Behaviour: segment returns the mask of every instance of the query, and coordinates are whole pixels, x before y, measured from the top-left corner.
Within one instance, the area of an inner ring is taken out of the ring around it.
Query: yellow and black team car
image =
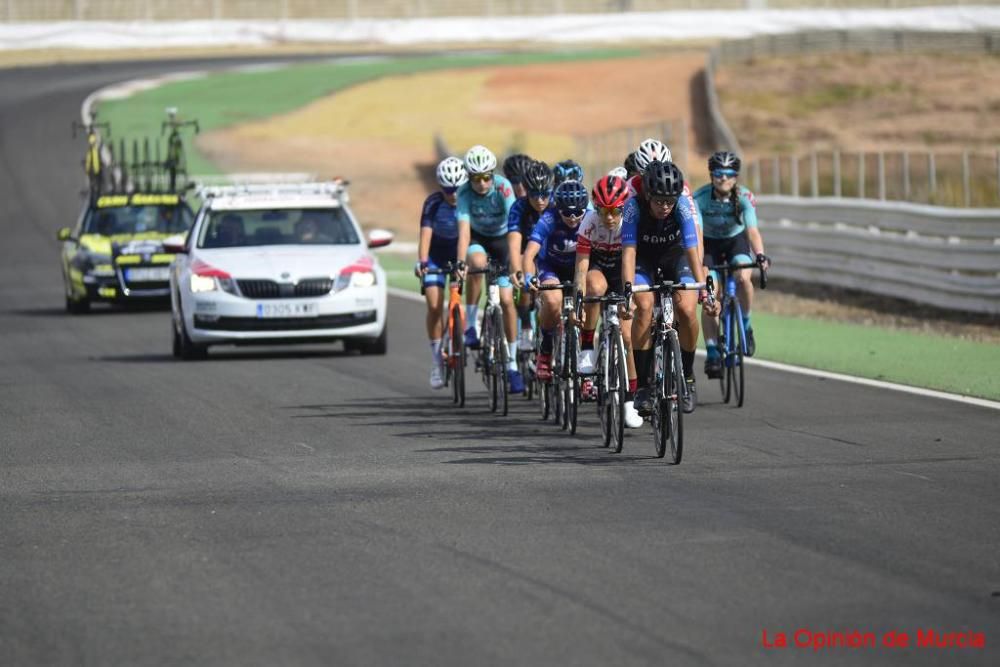
[[[61,228],[56,236],[62,243],[61,259],[64,279],[67,311],[74,313],[87,312],[92,302],[126,303],[140,300],[169,299],[169,279],[170,267],[175,255],[164,247],[164,241],[171,237],[186,235],[192,224],[194,216],[190,207],[178,193],[136,193],[127,194],[109,194],[88,200],[74,229]]]

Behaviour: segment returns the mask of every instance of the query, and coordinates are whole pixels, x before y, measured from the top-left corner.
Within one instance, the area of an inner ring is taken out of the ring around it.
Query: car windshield
[[[201,226],[197,246],[201,248],[219,248],[276,245],[337,245],[356,244],[360,242],[354,225],[342,208],[316,209],[312,208],[298,209],[283,209],[240,210],[236,211],[212,211],[206,223]]]
[[[104,208],[93,208],[89,210],[83,227],[83,234],[100,234],[105,236],[150,233],[176,234],[185,232],[192,226],[193,218],[190,209],[182,205],[141,205]]]

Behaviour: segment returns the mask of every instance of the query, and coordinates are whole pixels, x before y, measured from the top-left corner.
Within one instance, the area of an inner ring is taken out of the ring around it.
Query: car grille
[[[204,330],[213,330],[251,332],[278,331],[294,331],[341,328],[373,323],[376,319],[376,311],[364,311],[362,312],[321,316],[317,317],[281,318],[227,317],[223,316],[215,317],[200,315],[194,315],[194,324],[196,328]]]
[[[272,280],[260,279],[239,279],[237,283],[241,294],[247,298],[258,299],[300,298],[324,296],[332,290],[334,282],[331,278],[312,278],[302,280],[296,284],[286,283],[278,283]]]

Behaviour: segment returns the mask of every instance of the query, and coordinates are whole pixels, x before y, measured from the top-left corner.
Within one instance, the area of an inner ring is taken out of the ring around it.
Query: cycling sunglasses
[[[614,216],[618,216],[623,214],[624,208],[623,206],[613,207],[609,207],[597,206],[597,211],[602,214]]]
[[[735,178],[738,174],[737,170],[727,169],[716,169],[711,172],[711,176],[714,178]]]
[[[663,207],[671,207],[675,205],[678,200],[678,197],[659,196],[653,196],[649,198],[651,204]]]
[[[559,209],[559,212],[562,216],[573,219],[577,219],[583,217],[586,212],[582,210],[570,209]]]
[[[528,197],[535,199],[546,199],[550,197],[552,193],[552,190],[532,190],[528,192]]]
[[[483,174],[474,174],[470,176],[470,181],[481,182],[481,183],[493,181],[493,173],[485,173]]]

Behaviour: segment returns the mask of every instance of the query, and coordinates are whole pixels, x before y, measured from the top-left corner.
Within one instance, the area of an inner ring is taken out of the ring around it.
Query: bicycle
[[[760,288],[766,290],[767,280],[767,273],[763,263],[759,262],[733,265],[726,264],[708,267],[710,271],[716,271],[720,276],[719,281],[725,285],[722,301],[718,342],[718,347],[721,357],[723,372],[719,379],[724,403],[728,404],[735,393],[737,407],[743,407],[745,399],[745,378],[746,332],[743,322],[742,308],[737,297],[737,282],[734,274],[737,269],[760,269]]]
[[[200,128],[197,120],[181,121],[177,119],[178,108],[170,107],[166,109],[168,119],[161,124],[161,136],[170,127],[170,133],[167,140],[166,158],[162,165],[168,174],[170,192],[176,192],[177,174],[187,175],[186,158],[180,131],[183,127],[193,127],[196,134],[200,133]]]
[[[653,345],[653,371],[650,375],[648,388],[653,406],[650,417],[654,436],[654,447],[657,458],[664,458],[668,444],[671,453],[670,462],[675,465],[680,463],[683,455],[683,412],[681,404],[688,391],[684,375],[678,334],[675,328],[673,297],[674,291],[708,289],[712,299],[712,282],[710,277],[707,283],[676,283],[667,281],[649,285],[633,286],[626,284],[626,305],[630,303],[633,294],[646,291],[655,293],[652,327]]]
[[[463,279],[454,277],[456,267],[450,263],[443,268],[426,270],[425,275],[449,275],[453,276],[449,284],[449,297],[444,335],[442,339],[441,356],[445,370],[445,386],[451,386],[453,402],[460,407],[465,407],[466,391],[464,370],[466,365],[466,350],[464,342],[465,321],[465,308],[462,299]],[[424,290],[423,284],[421,290],[422,294]]]
[[[503,416],[508,415],[508,383],[507,379],[508,353],[500,297],[499,279],[507,275],[505,267],[491,259],[483,269],[469,270],[467,275],[485,274],[487,278],[487,302],[483,314],[480,348],[477,359],[477,370],[481,371],[484,383],[490,395],[490,411],[495,412],[502,407]]]
[[[553,342],[552,361],[552,380],[543,386],[543,403],[553,403],[553,414],[555,422],[564,430],[569,429],[571,434],[575,434],[577,429],[578,409],[580,394],[580,379],[576,371],[577,357],[579,346],[579,331],[575,325],[570,324],[570,316],[576,312],[576,297],[565,295],[566,290],[575,288],[575,283],[569,281],[561,283],[537,286],[538,291],[559,290],[564,291],[563,304]],[[543,419],[547,417],[548,409],[543,405]]]
[[[522,350],[518,345],[517,356],[517,361],[518,369],[524,379],[525,389],[524,395],[526,400],[533,400],[538,381],[535,375],[536,354],[538,347],[538,331],[536,322],[533,328],[533,346],[531,350]],[[515,291],[514,298],[515,303],[519,302],[520,295]]]
[[[579,300],[579,306],[585,303],[600,303],[603,307],[600,328],[597,338],[599,342],[598,358],[595,367],[595,383],[597,390],[597,408],[601,424],[604,447],[611,447],[613,452],[618,453],[622,451],[624,436],[624,408],[628,386],[627,360],[619,313],[619,307],[626,302],[626,297],[610,292],[603,296],[586,296]],[[578,308],[578,320],[581,313]]]
[[[83,162],[84,170],[88,180],[89,193],[92,199],[96,200],[102,193],[103,189],[103,168],[102,153],[104,146],[99,130],[104,130],[109,138],[111,134],[110,122],[97,122],[97,112],[92,110],[89,114],[89,122],[73,121],[72,126],[73,138],[77,138],[77,129],[86,132],[88,145]]]

